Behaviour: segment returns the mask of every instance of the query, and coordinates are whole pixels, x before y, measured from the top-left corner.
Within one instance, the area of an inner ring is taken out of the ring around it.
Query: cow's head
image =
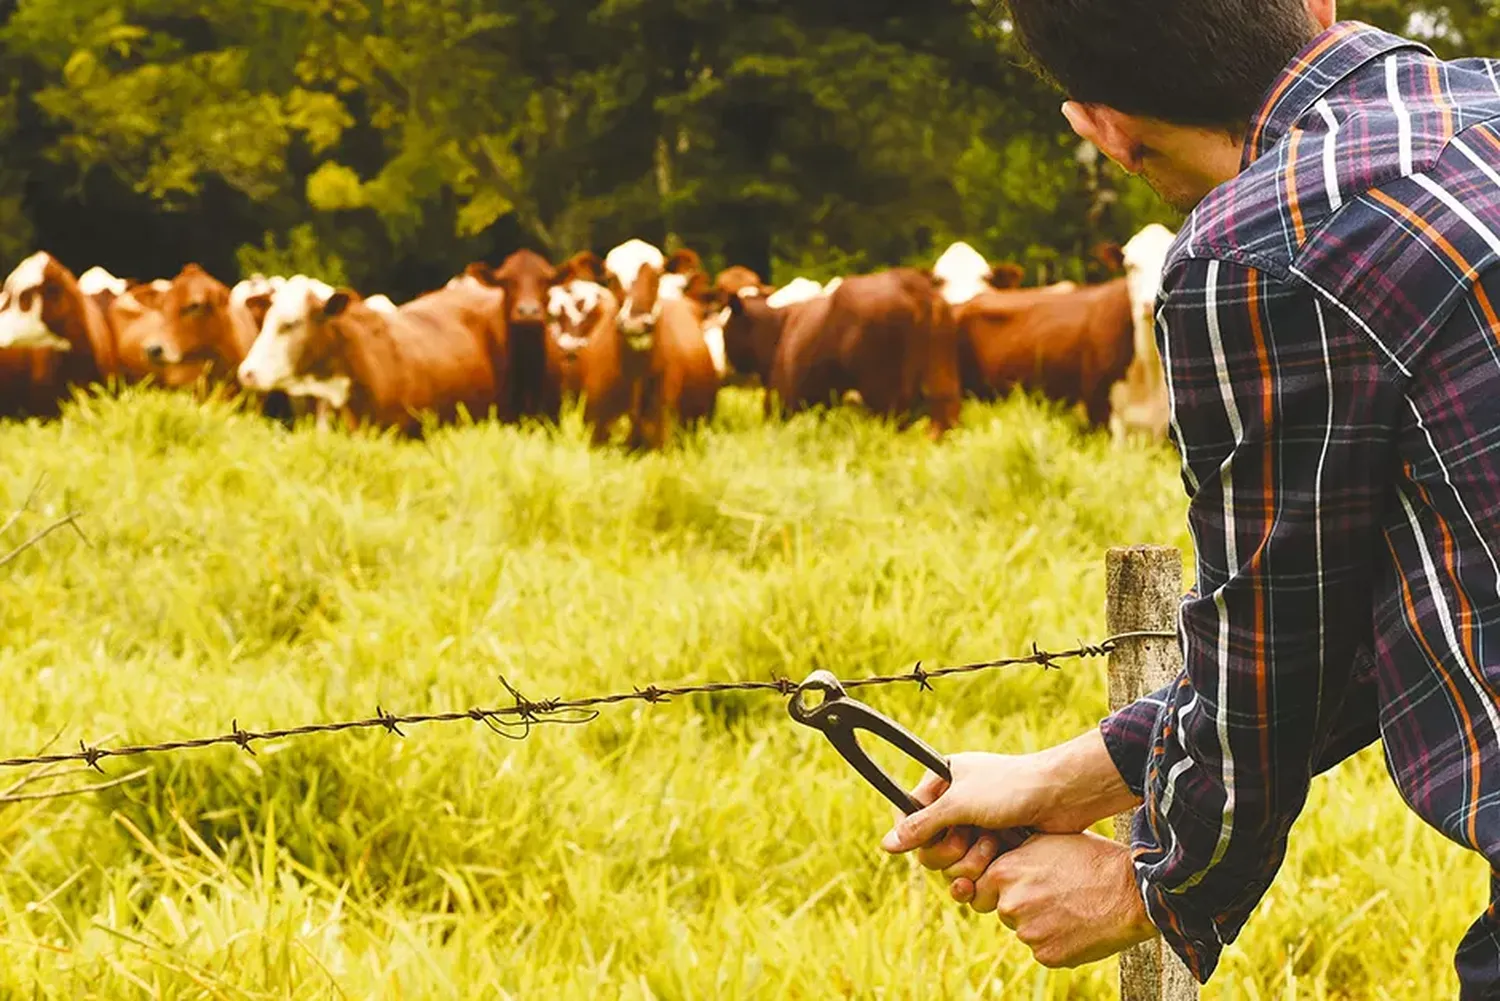
[[[65,351],[72,349],[67,333],[85,330],[83,298],[71,273],[48,253],[38,252],[20,263],[0,287],[0,348],[44,348]]]
[[[188,264],[170,284],[161,299],[159,308],[163,318],[160,334],[145,341],[144,354],[151,364],[172,369],[165,375],[168,383],[183,377],[190,381],[205,365],[224,362],[232,353],[232,332],[228,316],[230,290],[196,264]],[[178,366],[185,366],[194,371],[176,371]]]
[[[528,325],[540,325],[545,321],[549,291],[559,272],[542,256],[530,250],[524,249],[511,254],[491,276],[491,283],[504,291],[507,317],[511,324]]]
[[[160,383],[175,386],[177,382],[164,379],[161,364],[150,359],[147,344],[158,344],[170,339],[162,306],[171,283],[161,279],[150,282],[128,281],[124,291],[109,301],[106,311],[118,349],[118,361],[122,372],[132,381],[152,377]],[[191,377],[182,382],[192,382]]]
[[[1120,251],[1121,269],[1125,272],[1136,332],[1137,352],[1154,347],[1154,321],[1156,300],[1160,292],[1164,266],[1170,249],[1176,238],[1175,234],[1162,225],[1153,223],[1140,230]]]
[[[610,251],[603,262],[607,287],[619,302],[617,321],[619,329],[632,349],[644,350],[650,347],[661,311],[660,280],[665,272],[667,259],[660,249],[641,240],[632,239]]]
[[[289,279],[274,293],[261,330],[238,370],[238,380],[247,389],[264,392],[295,389],[296,381],[316,377],[341,349],[337,320],[359,296],[347,290],[335,290],[320,282],[299,275]]]

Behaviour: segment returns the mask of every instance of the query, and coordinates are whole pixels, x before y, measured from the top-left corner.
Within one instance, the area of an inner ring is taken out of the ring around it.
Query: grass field
[[[0,426],[0,511],[17,508],[44,473],[38,507],[0,539],[1,553],[64,509],[80,508],[92,548],[60,532],[0,571],[0,756],[87,741],[175,737],[359,715],[505,704],[501,673],[534,698],[612,691],[652,681],[762,678],[826,667],[846,676],[1072,645],[1102,637],[1105,548],[1140,541],[1187,546],[1181,489],[1170,449],[1117,450],[1024,401],[965,411],[965,427],[940,446],[848,413],[766,428],[751,396],[730,393],[716,426],[666,455],[637,458],[588,448],[575,420],[556,433],[484,425],[437,433],[423,444],[284,430],[222,408],[151,394],[79,403],[59,424]],[[250,756],[231,748],[106,763],[112,777],[151,771],[117,788],[80,798],[0,804],[0,998],[1105,998],[1115,997],[1113,964],[1054,974],[1037,967],[999,924],[949,903],[939,883],[877,849],[892,812],[817,735],[792,723],[776,697],[721,697],[607,710],[589,726],[543,728],[514,743],[471,723],[289,740]],[[1225,961],[1206,998],[1434,998],[1455,996],[1451,949],[1483,905],[1485,868],[1407,814],[1373,749],[1318,782],[1280,878]],[[1028,668],[938,683],[936,695],[884,688],[863,695],[942,749],[1031,750],[1091,727],[1106,709],[1101,660],[1050,673]]]

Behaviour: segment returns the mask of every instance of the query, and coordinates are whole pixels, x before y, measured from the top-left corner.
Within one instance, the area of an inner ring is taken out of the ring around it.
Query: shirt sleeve
[[[1378,533],[1399,392],[1365,338],[1304,288],[1251,268],[1217,261],[1188,261],[1167,275],[1157,333],[1172,396],[1173,436],[1181,454],[1196,561],[1195,591],[1181,605],[1180,632],[1185,668],[1178,682],[1105,722],[1106,740],[1118,745],[1117,764],[1139,771],[1143,804],[1133,831],[1134,862],[1149,917],[1199,980],[1205,982],[1280,869],[1289,829],[1305,803],[1311,777],[1374,740],[1378,723],[1370,663],[1372,560],[1383,547]]]

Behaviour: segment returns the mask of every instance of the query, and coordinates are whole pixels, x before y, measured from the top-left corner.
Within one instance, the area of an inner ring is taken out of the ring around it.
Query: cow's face
[[[662,290],[663,270],[650,264],[640,266],[629,285],[621,283],[619,289],[615,289],[621,302],[618,318],[619,328],[632,350],[645,350],[649,348],[661,314],[662,302],[676,294],[680,297],[681,288]]]
[[[132,379],[152,377],[159,383],[175,387],[179,382],[167,379],[160,363],[152,360],[147,346],[171,339],[161,307],[171,284],[162,279],[148,283],[132,283],[109,303],[106,312],[115,337],[121,368]],[[192,382],[190,376],[182,382]]]
[[[67,351],[71,346],[63,332],[81,327],[85,319],[77,313],[82,308],[81,295],[68,295],[70,285],[76,294],[76,286],[61,265],[46,252],[38,252],[25,260],[8,276],[0,290],[0,348],[43,348]]]
[[[1159,224],[1153,223],[1136,234],[1121,250],[1121,259],[1127,282],[1132,309],[1138,329],[1143,325],[1148,337],[1154,324],[1155,303],[1161,288],[1162,274],[1168,253],[1176,235]]]
[[[543,323],[548,311],[549,291],[558,275],[557,270],[541,256],[529,250],[522,250],[511,255],[493,275],[493,282],[504,291],[508,321],[512,324],[531,325]]]
[[[572,279],[549,286],[546,312],[548,333],[565,355],[574,356],[587,345],[598,320],[606,310],[614,308],[615,298],[602,284],[582,279]]]
[[[238,372],[239,381],[245,388],[264,392],[289,388],[296,379],[313,376],[337,348],[338,332],[334,321],[348,306],[350,295],[339,291],[324,297],[313,284],[299,276],[289,280],[274,295],[261,330]]]
[[[145,356],[154,365],[168,367],[213,363],[224,359],[230,335],[228,324],[229,289],[195,265],[188,265],[172,283],[161,301],[162,335],[145,341]]]

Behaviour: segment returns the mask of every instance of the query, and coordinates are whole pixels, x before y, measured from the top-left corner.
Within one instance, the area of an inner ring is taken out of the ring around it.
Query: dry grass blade
[[[0,557],[0,568],[4,568],[30,549],[34,547],[54,533],[62,529],[71,527],[84,543],[88,545],[88,540],[76,523],[83,512],[72,512],[35,533],[8,553]]]
[[[117,787],[139,779],[151,771],[147,768],[142,768],[127,775],[106,781],[82,786],[63,789],[24,793],[12,793],[0,794],[0,805],[67,798],[94,793]]]

